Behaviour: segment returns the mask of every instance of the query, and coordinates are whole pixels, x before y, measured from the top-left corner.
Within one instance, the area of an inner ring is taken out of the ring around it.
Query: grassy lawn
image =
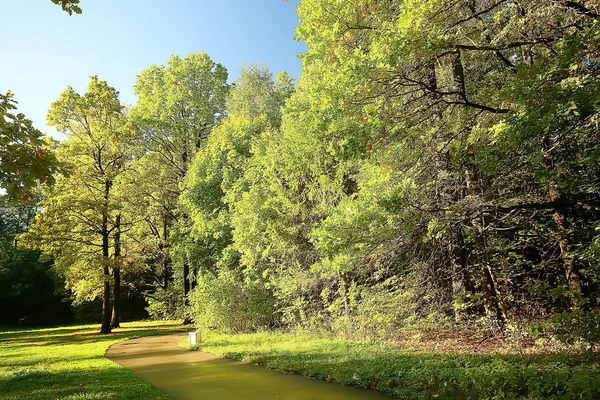
[[[533,398],[600,399],[600,367],[597,355],[559,354],[544,355],[492,354],[481,355],[465,352],[427,351],[420,349],[398,348],[390,344],[359,342],[297,334],[266,333],[227,335],[203,332],[202,342],[198,347],[206,351],[280,371],[297,373],[343,384],[372,388],[402,398],[476,399]]]
[[[11,330],[0,330],[0,399],[16,399],[39,400],[60,399],[167,399],[171,398],[137,378],[120,366],[104,357],[104,353],[111,344],[132,338],[157,334],[166,334],[180,329],[176,322],[152,322],[124,323],[110,335],[99,335],[99,325],[73,326],[45,329]]]

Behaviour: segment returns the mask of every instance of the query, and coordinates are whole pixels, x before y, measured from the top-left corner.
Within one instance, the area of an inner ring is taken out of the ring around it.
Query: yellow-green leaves
[[[66,133],[66,139],[58,145],[57,153],[68,173],[59,177],[54,188],[45,190],[42,205],[44,212],[37,215],[28,235],[29,241],[36,243],[48,254],[54,256],[57,270],[66,278],[68,284],[75,292],[79,299],[89,299],[95,297],[102,289],[103,269],[111,265],[110,260],[112,250],[108,249],[108,241],[112,242],[116,214],[124,207],[124,198],[119,196],[122,175],[132,157],[132,147],[137,139],[137,132],[130,123],[118,98],[118,92],[104,81],[92,76],[85,94],[78,94],[69,86],[52,105],[48,113],[48,122]]]

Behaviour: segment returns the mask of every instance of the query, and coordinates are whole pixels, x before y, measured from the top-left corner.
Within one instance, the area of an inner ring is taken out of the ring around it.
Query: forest
[[[61,142],[44,136],[18,109],[11,92],[0,96],[0,186],[4,189],[0,207],[0,324],[54,324],[72,321],[76,315],[101,323],[101,333],[109,333],[123,321],[144,317],[181,319],[205,328],[232,333],[298,329],[343,334],[346,338],[393,340],[402,329],[459,329],[504,338],[515,332],[533,338],[549,335],[593,349],[600,340],[600,1],[549,0],[353,0],[301,0],[296,38],[307,45],[298,81],[259,64],[243,64],[239,78],[229,85],[227,69],[203,52],[177,57],[139,72],[135,82],[136,104],[124,106],[117,90],[100,77],[91,76],[85,93],[67,87],[49,107],[47,123],[66,135]],[[53,1],[70,13],[80,11],[77,1]]]

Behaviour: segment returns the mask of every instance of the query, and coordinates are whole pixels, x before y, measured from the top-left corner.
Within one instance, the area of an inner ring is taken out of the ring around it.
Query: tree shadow
[[[189,331],[190,327],[185,327],[180,324],[174,323],[152,326],[116,328],[109,334],[100,334],[98,325],[84,326],[74,326],[70,327],[37,329],[31,330],[8,331],[0,332],[0,344],[4,342],[17,343],[20,345],[40,345],[62,343],[68,341],[79,342],[87,340],[90,341],[109,341],[122,338],[129,338],[165,334],[171,332],[180,332]]]
[[[71,326],[58,328],[7,330],[0,332],[0,398],[15,399],[41,399],[68,398],[79,399],[128,398],[132,399],[147,398],[169,398],[159,391],[131,375],[128,371],[104,357],[105,350],[112,344],[123,340],[145,336],[160,335],[190,330],[174,323],[170,324],[132,326],[116,329],[112,334],[104,335],[98,333],[99,326]]]
[[[3,398],[12,399],[42,400],[53,399],[166,399],[170,398],[140,379],[135,377],[126,370],[115,364],[89,369],[68,369],[55,372],[48,370],[24,370],[6,379],[0,379],[0,390]]]

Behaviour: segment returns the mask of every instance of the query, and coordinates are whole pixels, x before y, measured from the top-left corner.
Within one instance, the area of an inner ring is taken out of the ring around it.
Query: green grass
[[[152,322],[124,323],[110,335],[99,335],[99,325],[73,326],[45,329],[11,330],[0,330],[0,399],[12,400],[21,399],[33,400],[70,399],[170,399],[170,397],[132,375],[129,371],[104,357],[104,353],[112,344],[135,337],[169,333],[180,328],[175,322]]]
[[[420,350],[399,349],[390,344],[371,342],[360,342],[319,337],[303,334],[264,333],[230,335],[204,332],[199,348],[206,351],[284,372],[291,372],[348,385],[372,388],[402,398],[476,399],[533,398],[600,399],[600,370],[596,355],[559,354],[547,355],[482,355],[453,352],[428,352]]]

